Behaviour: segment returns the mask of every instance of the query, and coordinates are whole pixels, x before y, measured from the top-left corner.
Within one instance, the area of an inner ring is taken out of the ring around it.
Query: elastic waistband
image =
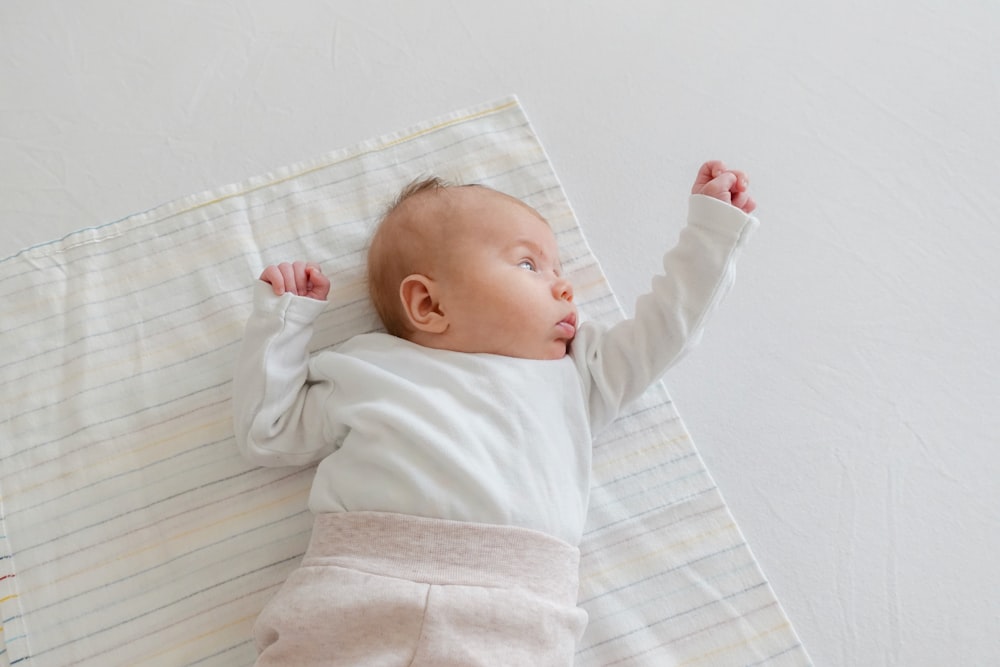
[[[435,519],[380,512],[317,513],[310,543],[302,563],[303,567],[333,565],[384,576],[398,577],[430,584],[450,584],[525,589],[559,604],[575,605],[578,597],[579,550],[557,538],[526,528]]]

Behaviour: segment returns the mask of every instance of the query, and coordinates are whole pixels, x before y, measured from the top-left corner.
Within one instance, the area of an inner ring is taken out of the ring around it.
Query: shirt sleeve
[[[334,440],[327,431],[323,405],[334,389],[331,380],[311,375],[308,345],[312,335],[313,324],[327,304],[323,301],[286,294],[276,297],[267,283],[255,283],[253,312],[248,322],[234,373],[233,398],[233,417],[237,444],[242,454],[254,464],[268,466],[286,466],[305,465],[320,460],[334,450]]]
[[[678,243],[663,257],[663,273],[653,277],[651,291],[637,299],[634,318],[625,320],[609,328],[592,323],[585,323],[572,343],[571,352],[583,377],[592,429],[596,432],[611,422],[625,405],[640,395],[700,340],[706,322],[730,289],[735,279],[735,262],[746,241],[759,224],[757,219],[728,204],[707,196],[693,195],[689,202],[688,224],[681,231]]]

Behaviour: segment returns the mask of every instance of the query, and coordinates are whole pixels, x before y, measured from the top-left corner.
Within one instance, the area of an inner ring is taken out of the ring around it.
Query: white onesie
[[[545,361],[429,349],[382,333],[361,334],[334,349],[309,355],[307,349],[313,324],[326,303],[288,294],[277,298],[265,283],[257,283],[254,306],[235,372],[234,415],[238,446],[249,461],[268,466],[296,466],[319,462],[308,505],[313,512],[375,511],[530,528],[578,545],[589,499],[592,435],[612,421],[625,404],[638,396],[699,339],[706,320],[733,283],[736,256],[758,221],[717,199],[696,195],[690,198],[688,222],[676,246],[663,257],[664,274],[654,276],[651,292],[638,299],[634,317],[609,328],[583,322],[565,359]]]

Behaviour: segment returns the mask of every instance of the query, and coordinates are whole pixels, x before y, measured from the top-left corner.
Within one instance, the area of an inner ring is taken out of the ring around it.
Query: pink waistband
[[[302,563],[303,567],[333,565],[384,576],[396,577],[433,584],[452,584],[525,589],[559,604],[576,605],[578,593],[579,549],[544,533],[524,528],[434,519],[382,512],[317,513],[310,543]]]

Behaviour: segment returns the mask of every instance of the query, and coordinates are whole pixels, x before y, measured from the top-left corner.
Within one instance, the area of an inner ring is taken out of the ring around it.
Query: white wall
[[[5,0],[0,12],[0,256],[203,189],[238,180],[467,105],[517,92],[536,127],[611,283],[628,309],[678,230],[690,181],[701,160],[718,156],[750,172],[763,225],[741,265],[737,287],[698,348],[667,381],[701,451],[807,648],[818,665],[1000,665],[1000,494],[1000,369],[998,365],[1000,210],[1000,4],[982,1],[792,2],[443,2],[189,2]]]

